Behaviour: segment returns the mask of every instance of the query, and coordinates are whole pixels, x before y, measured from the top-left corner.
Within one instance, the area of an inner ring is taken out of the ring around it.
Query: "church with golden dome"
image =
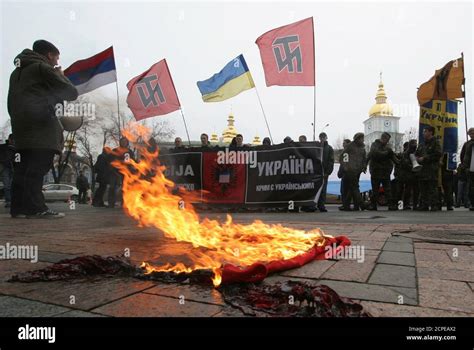
[[[375,101],[377,102],[369,109],[369,117],[364,122],[365,143],[367,150],[376,139],[380,139],[383,132],[387,132],[392,136],[390,142],[392,149],[396,152],[401,151],[402,145],[403,134],[399,132],[399,117],[393,115],[393,108],[387,101],[387,97],[382,79],[382,73],[380,73],[380,80],[376,94]]]
[[[212,133],[210,140],[211,144],[223,146],[228,146],[236,135],[239,134],[235,126],[235,117],[231,111],[227,119],[227,127],[223,130],[221,138],[216,132]],[[251,143],[254,146],[262,144],[260,138],[257,134]],[[244,139],[244,144],[249,144],[249,142]]]

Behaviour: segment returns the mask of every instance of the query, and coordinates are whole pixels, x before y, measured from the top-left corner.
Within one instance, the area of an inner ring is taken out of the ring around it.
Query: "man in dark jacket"
[[[105,193],[110,175],[109,155],[111,154],[111,149],[108,147],[104,147],[102,153],[98,157],[96,162],[94,165],[94,171],[96,175],[96,182],[99,183],[99,187],[95,191],[93,198],[92,205],[95,207],[105,207],[103,198]]]
[[[461,167],[465,170],[468,179],[470,208],[471,211],[474,211],[474,128],[469,128],[468,133],[470,140],[466,142],[463,146],[461,153]]]
[[[32,218],[59,218],[65,215],[48,209],[45,203],[42,192],[43,178],[52,166],[54,155],[62,152],[64,143],[62,126],[55,114],[55,106],[65,100],[72,101],[78,97],[78,93],[75,87],[63,74],[61,68],[57,67],[59,56],[59,50],[52,44],[44,40],[38,40],[33,45],[33,50],[25,49],[15,58],[14,63],[16,67],[10,77],[8,96],[8,106],[16,148],[20,158],[14,172],[12,188],[12,203],[10,212],[12,217],[26,216]]]
[[[13,177],[13,172],[15,156],[15,151],[13,135],[11,133],[8,138],[4,144],[0,145],[0,173],[2,174],[4,190],[5,208],[11,208],[11,188]]]
[[[399,190],[398,199],[403,200],[403,210],[409,210],[413,208],[410,205],[410,200],[413,199],[413,207],[414,211],[417,208],[419,195],[418,182],[417,174],[413,170],[413,164],[411,160],[410,155],[415,153],[417,148],[417,140],[413,139],[407,143],[407,147],[401,155],[400,153],[400,163],[398,167],[397,179],[398,183],[398,192]]]
[[[377,210],[377,205],[379,197],[379,190],[381,184],[383,186],[385,197],[390,210],[394,210],[391,194],[391,187],[390,178],[393,168],[393,162],[396,160],[395,155],[388,143],[391,137],[390,133],[384,132],[380,139],[374,141],[371,146],[368,156],[369,164],[369,168],[371,176],[372,193],[371,202],[371,210]]]
[[[328,179],[334,169],[334,151],[332,147],[328,144],[327,139],[327,134],[322,131],[319,135],[320,144],[323,149],[322,154],[322,162],[324,174],[324,181],[320,196],[318,202],[318,208],[320,212],[327,212],[327,209],[325,207]]]
[[[416,210],[424,211],[428,211],[431,206],[431,211],[438,211],[437,190],[438,184],[439,162],[442,155],[441,147],[435,136],[435,128],[431,126],[426,126],[423,131],[423,136],[424,142],[418,146],[418,148],[415,154],[417,161],[422,167],[418,174],[420,191],[420,199],[421,203],[419,208]]]
[[[82,171],[80,171],[78,176],[76,180],[76,187],[78,188],[79,192],[79,203],[84,205],[87,201],[87,192],[89,189],[89,184],[88,180],[84,175]]]
[[[367,164],[364,140],[364,133],[356,133],[353,138],[353,140],[344,150],[341,156],[341,165],[343,168],[343,178],[345,190],[343,197],[343,206],[339,210],[347,211],[351,211],[350,204],[352,199],[354,202],[354,210],[365,209],[361,199],[359,184],[360,174],[366,171]]]

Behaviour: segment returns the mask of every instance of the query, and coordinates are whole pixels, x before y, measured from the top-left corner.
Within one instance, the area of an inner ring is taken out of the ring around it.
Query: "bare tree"
[[[11,121],[9,118],[0,128],[0,140],[7,140],[8,137],[11,132]]]
[[[336,140],[332,143],[334,149],[337,150],[343,149],[343,141],[346,139],[350,139],[348,135],[346,134],[340,134]]]
[[[411,140],[412,139],[417,139],[418,137],[418,127],[415,127],[413,126],[406,130],[405,130],[402,142],[407,142]]]

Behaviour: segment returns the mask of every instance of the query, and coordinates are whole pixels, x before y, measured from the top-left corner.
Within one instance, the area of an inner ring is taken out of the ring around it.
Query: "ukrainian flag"
[[[198,87],[202,95],[203,102],[220,102],[235,96],[244,91],[256,87],[243,55],[240,55],[228,63],[220,72],[215,74],[210,78],[206,80],[197,82]]]

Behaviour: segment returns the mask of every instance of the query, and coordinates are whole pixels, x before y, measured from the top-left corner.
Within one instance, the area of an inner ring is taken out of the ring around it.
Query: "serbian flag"
[[[314,31],[313,18],[311,17],[285,26],[283,26],[269,31],[260,36],[256,41],[259,48],[267,86],[277,85],[284,86],[315,86],[315,66],[314,43]]]
[[[175,89],[174,84],[165,59],[163,59],[149,68],[148,70],[132,79],[126,84],[129,91],[127,98],[127,103],[137,121],[147,118],[160,115],[164,115],[180,109],[180,104],[178,96]]]
[[[64,75],[71,81],[78,91],[79,95],[87,93],[107,84],[117,81],[116,68],[115,64],[113,47],[109,47],[109,48],[89,58],[77,61],[74,63],[64,71]]]

